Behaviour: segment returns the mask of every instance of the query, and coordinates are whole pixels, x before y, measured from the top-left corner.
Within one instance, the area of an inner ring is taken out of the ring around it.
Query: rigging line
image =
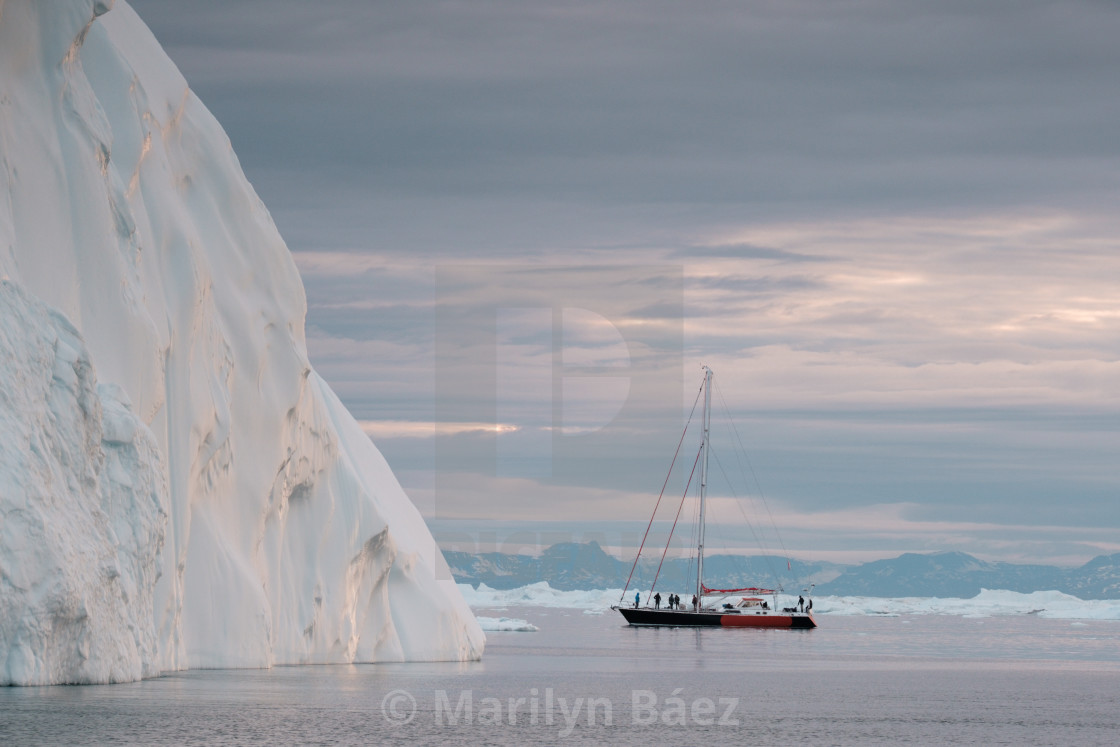
[[[690,580],[695,578],[695,574],[692,570],[696,557],[696,553],[694,550],[698,542],[699,510],[699,500],[693,502],[691,528],[690,537],[688,546],[690,549],[686,566],[683,585],[687,586]]]
[[[659,506],[670,478],[682,444],[697,407],[704,384],[702,383],[696,397],[672,460],[669,470],[664,482],[652,515],[648,524],[637,554],[619,601],[620,605],[625,598],[636,567],[640,559],[640,556]]]
[[[711,454],[715,459],[717,466],[727,483],[732,494],[735,499],[735,504],[742,515],[756,543],[764,553],[763,557],[772,578],[780,583],[781,580],[772,563],[770,555],[766,552],[764,544],[760,538],[742,505],[741,501],[724,469],[716,451],[712,450]]]
[[[730,423],[741,453],[746,462],[768,517],[776,538],[789,565],[790,561],[789,554],[779,533],[770,508],[744,445],[734,420],[721,390],[717,386],[716,390]],[[739,460],[739,452],[736,452],[736,459]],[[795,577],[799,584],[801,580],[799,577]],[[740,471],[743,468],[740,463]]]
[[[689,489],[703,450],[704,445],[702,444],[698,452],[686,486],[664,550],[657,570],[651,586],[649,594],[652,595],[658,578],[674,532]]]

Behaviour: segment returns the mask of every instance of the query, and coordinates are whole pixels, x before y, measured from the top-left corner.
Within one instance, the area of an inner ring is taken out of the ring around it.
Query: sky
[[[1120,550],[1120,39],[1120,5],[1104,1],[993,2],[878,0],[723,2],[474,0],[185,2],[133,0],[134,6],[226,131],[248,177],[271,212],[303,276],[308,298],[307,341],[312,362],[374,439],[446,548],[516,552],[553,542],[597,540],[620,555],[633,552],[665,482],[652,541],[663,544],[697,451],[691,433],[668,483],[665,476],[706,365],[715,370],[708,551],[767,552],[849,563],[913,552],[960,550],[986,559],[1071,565]]]

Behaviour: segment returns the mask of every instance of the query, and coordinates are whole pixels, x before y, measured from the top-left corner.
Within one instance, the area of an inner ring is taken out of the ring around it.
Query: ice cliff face
[[[131,413],[126,396],[115,386],[97,386],[88,354],[78,332],[67,320],[7,281],[0,281],[0,427],[0,548],[0,651],[7,682],[120,681],[156,675],[157,641],[153,615],[153,597],[168,508],[168,493],[157,444],[150,430]]]
[[[272,221],[240,169],[227,137],[129,6],[91,0],[0,0],[0,424],[0,684],[126,681],[172,669],[328,662],[464,659],[480,657],[485,638],[451,579],[432,537],[380,454],[308,363],[302,332],[306,305],[299,276]]]

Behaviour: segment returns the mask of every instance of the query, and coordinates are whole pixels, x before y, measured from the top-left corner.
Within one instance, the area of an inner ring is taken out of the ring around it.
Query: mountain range
[[[1120,599],[1120,554],[1097,557],[1077,568],[985,561],[961,552],[941,552],[929,554],[906,553],[897,557],[850,566],[769,556],[715,555],[705,558],[705,584],[718,589],[776,585],[795,593],[813,583],[815,595],[897,597],[940,597],[971,598],[985,588],[1024,592],[1056,590],[1084,599]],[[587,543],[561,543],[549,547],[538,556],[491,553],[443,552],[457,583],[482,584],[497,589],[509,589],[543,581],[559,590],[616,589],[625,586],[633,564],[612,556],[594,541]],[[629,588],[650,588],[656,576],[658,589],[684,594],[695,587],[695,562],[685,558],[643,559],[634,570]]]

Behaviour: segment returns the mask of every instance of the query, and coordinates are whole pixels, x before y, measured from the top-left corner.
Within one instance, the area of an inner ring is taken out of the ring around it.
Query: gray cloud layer
[[[716,366],[735,412],[758,428],[757,460],[790,523],[818,527],[817,548],[828,542],[821,517],[861,514],[879,504],[904,537],[916,521],[1007,523],[1002,543],[991,529],[938,532],[943,545],[1008,557],[1111,550],[1089,530],[1079,550],[1065,532],[1060,549],[1010,525],[1120,526],[1114,503],[1120,496],[1120,322],[1114,290],[1120,280],[1120,147],[1120,7],[1108,2],[662,2],[326,2],[132,2],[229,133],[236,152],[296,255],[307,286],[312,358],[361,420],[436,421],[436,271],[450,263],[492,262],[505,274],[561,264],[680,265],[684,283],[682,364],[690,377],[701,359]],[[527,484],[465,475],[462,506],[440,501],[444,514],[570,518],[556,491],[586,495],[612,517],[641,508],[646,474],[594,467],[535,484],[551,502],[526,503]],[[415,496],[433,490],[434,440],[411,436],[378,441]],[[614,323],[654,323],[682,305],[642,271],[633,278],[647,288],[626,315],[611,307]],[[466,309],[496,302],[481,282],[457,299]],[[468,431],[445,437],[471,443],[503,436]],[[868,551],[889,545],[882,530],[860,540]],[[856,548],[851,528],[835,547]]]
[[[432,214],[471,231],[424,247],[429,251],[513,249],[537,228],[535,214],[520,231],[501,206],[511,202],[572,219],[608,220],[628,234],[663,208],[675,213],[653,221],[662,230],[729,219],[1014,206],[1115,208],[1118,159],[1114,124],[1120,120],[1120,13],[1108,2],[776,2],[770,3],[566,2],[280,2],[199,3],[139,2],[135,4],[228,130],[239,154],[295,248],[366,247],[373,227],[388,251],[403,250],[392,237]],[[310,231],[301,211],[325,209],[347,219]],[[416,215],[393,215],[399,204],[439,206]],[[602,234],[563,233],[586,245]],[[497,226],[470,220],[479,210]]]

